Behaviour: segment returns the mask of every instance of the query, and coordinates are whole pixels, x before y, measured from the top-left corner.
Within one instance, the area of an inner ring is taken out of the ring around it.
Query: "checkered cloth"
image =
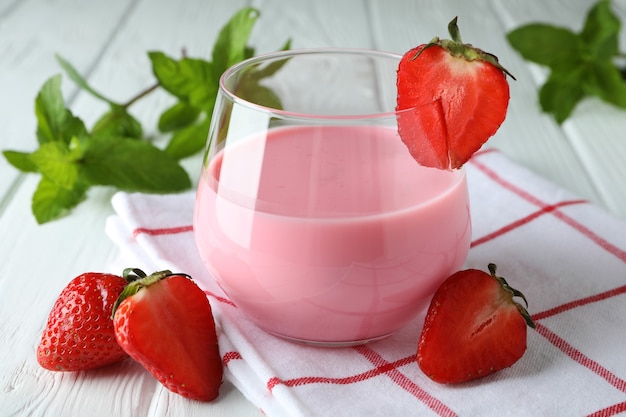
[[[500,153],[488,150],[477,153],[467,166],[473,224],[473,242],[465,266],[485,270],[489,262],[498,264],[498,273],[526,295],[537,329],[529,329],[528,348],[521,360],[509,368],[480,380],[455,386],[438,385],[423,375],[414,360],[423,317],[417,319],[397,334],[378,342],[350,348],[314,348],[290,343],[266,334],[245,318],[216,285],[206,289],[218,323],[220,348],[227,378],[269,417],[365,416],[611,416],[626,411],[626,222],[613,217],[597,207],[566,192],[513,163]],[[112,198],[116,214],[107,223],[107,234],[120,246],[120,258],[117,267],[136,266],[149,270],[170,269],[198,276],[206,275],[195,249],[192,234],[193,193],[164,196],[118,193]]]

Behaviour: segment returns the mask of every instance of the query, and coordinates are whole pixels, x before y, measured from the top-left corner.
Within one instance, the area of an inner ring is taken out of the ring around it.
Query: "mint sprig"
[[[618,39],[621,26],[620,21],[611,9],[611,0],[600,0],[588,11],[583,29],[578,34],[567,28],[543,23],[533,23],[522,26],[508,33],[507,38],[512,47],[518,51],[523,58],[549,68],[551,72],[539,91],[539,102],[543,111],[552,115],[559,124],[563,123],[572,113],[579,102],[588,97],[595,97],[620,108],[626,108],[626,70],[619,67],[618,62],[625,55],[620,52]]]
[[[167,193],[179,192],[191,187],[190,177],[181,165],[180,160],[200,152],[205,146],[221,74],[230,66],[254,55],[255,51],[248,44],[253,27],[260,13],[252,7],[245,7],[236,12],[220,31],[213,49],[211,61],[184,56],[178,60],[156,51],[147,52],[157,82],[125,103],[115,102],[89,84],[67,60],[57,55],[58,62],[67,75],[79,88],[108,105],[108,109],[90,128],[66,106],[61,90],[62,76],[58,74],[51,77],[43,84],[35,100],[35,113],[37,121],[36,136],[39,147],[31,152],[4,150],[3,155],[10,164],[22,172],[39,174],[41,179],[33,195],[31,208],[36,220],[40,224],[52,221],[66,215],[87,198],[89,189],[95,186],[105,186],[130,192]],[[157,128],[160,133],[171,135],[163,150],[154,145],[144,134],[144,127],[130,112],[130,107],[157,89],[164,89],[177,100],[160,115]],[[288,40],[282,48],[287,49],[291,46]]]

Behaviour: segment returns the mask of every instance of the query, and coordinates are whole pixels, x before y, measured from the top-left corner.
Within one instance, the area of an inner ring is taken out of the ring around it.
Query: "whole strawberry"
[[[223,374],[223,367],[218,348],[216,330],[211,308],[205,293],[187,276],[182,274],[173,274],[169,271],[160,271],[148,276],[138,270],[134,270],[141,276],[128,285],[118,300],[113,319],[116,338],[121,347],[134,359],[142,365],[168,389],[185,397],[202,401],[210,401],[218,396]]]
[[[443,169],[459,168],[499,129],[506,116],[509,99],[509,87],[505,74],[513,77],[498,62],[496,57],[470,45],[462,43],[456,17],[450,23],[448,27],[452,40],[435,38],[430,43],[421,45],[407,52],[400,62],[397,73],[397,105],[399,134],[413,156],[421,165]]]
[[[442,383],[458,383],[486,376],[514,364],[526,352],[527,326],[536,327],[525,307],[514,301],[513,297],[520,297],[526,302],[522,293],[510,287],[504,278],[496,276],[496,265],[489,264],[490,274],[476,269],[463,270],[454,274],[441,284],[432,299],[418,345],[417,354],[417,362],[422,371],[434,381]]]
[[[54,304],[50,313],[37,350],[37,360],[42,367],[56,371],[73,371],[97,368],[125,359],[127,355],[116,342],[111,315],[113,306],[127,283],[125,279],[119,276],[105,273],[88,272],[80,275],[70,281],[62,291]]]

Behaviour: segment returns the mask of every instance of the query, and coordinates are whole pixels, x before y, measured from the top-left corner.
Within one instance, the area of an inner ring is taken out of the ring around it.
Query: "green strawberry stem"
[[[123,290],[113,306],[111,318],[113,319],[116,311],[120,304],[126,299],[136,294],[142,289],[170,276],[175,275],[187,275],[179,273],[175,274],[168,270],[158,271],[148,275],[140,269],[136,268],[126,268],[123,272],[123,277],[128,283]]]
[[[447,50],[453,56],[463,58],[470,62],[476,60],[488,62],[510,77],[514,80],[517,80],[508,70],[499,63],[498,58],[494,55],[468,44],[463,43],[461,37],[460,30],[457,23],[458,17],[456,17],[448,23],[448,30],[452,39],[440,39],[438,36],[434,38],[420,50],[418,51],[413,59],[417,59],[424,50],[433,46],[438,46]]]
[[[457,43],[462,44],[462,40],[460,32],[460,30],[457,23],[459,17],[455,17],[452,21],[449,22],[448,27],[448,31],[453,41]]]
[[[510,294],[511,300],[514,303],[518,310],[525,320],[528,326],[534,329],[536,326],[530,315],[528,311],[527,312],[528,303],[526,298],[522,292],[510,286],[504,277],[496,276],[496,270],[497,268],[495,264],[491,263],[487,266],[492,277],[497,280],[505,291]],[[518,297],[522,298],[526,306],[525,307],[518,303],[512,300],[513,297]]]
[[[122,277],[129,283],[139,279],[144,278],[146,277],[146,273],[142,270],[138,268],[127,268],[123,270],[123,272]]]

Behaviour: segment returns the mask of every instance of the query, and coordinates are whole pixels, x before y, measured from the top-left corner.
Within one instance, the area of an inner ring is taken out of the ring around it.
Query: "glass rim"
[[[393,59],[399,64],[402,56],[395,53],[378,50],[359,48],[329,47],[315,47],[311,48],[299,48],[261,54],[244,60],[231,66],[219,78],[219,90],[232,102],[250,109],[278,116],[282,118],[308,120],[331,120],[335,121],[367,120],[390,118],[395,118],[401,113],[414,111],[414,108],[409,108],[398,111],[394,109],[393,111],[357,114],[333,115],[296,112],[273,108],[244,99],[227,87],[227,80],[237,73],[249,66],[267,61],[288,57],[328,54],[343,55],[357,55]]]

